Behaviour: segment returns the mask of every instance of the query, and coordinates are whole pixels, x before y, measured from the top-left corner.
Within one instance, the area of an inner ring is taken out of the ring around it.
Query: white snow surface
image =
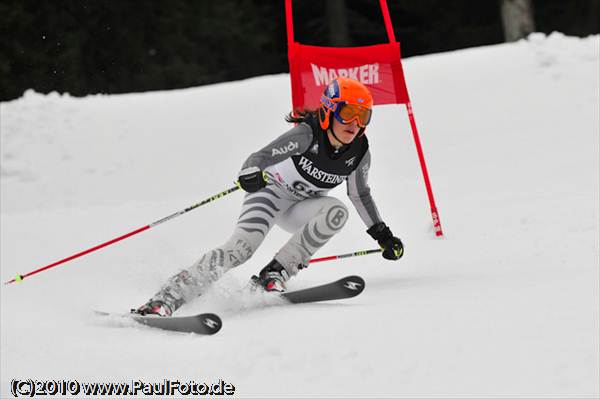
[[[315,264],[290,281],[289,289],[305,287],[357,273],[366,279],[366,290],[357,298],[327,303],[265,307],[249,296],[235,294],[269,261],[289,235],[276,227],[250,261],[227,274],[210,292],[181,308],[178,315],[215,311],[223,318],[224,328],[213,337],[174,333],[105,320],[93,314],[93,309],[124,312],[145,302],[169,277],[230,237],[243,196],[238,192],[119,243],[1,289],[1,398],[9,397],[12,379],[161,382],[163,378],[212,382],[220,378],[235,385],[238,397],[599,397],[599,383],[599,239],[600,127],[599,36],[575,38],[558,34],[535,34],[518,42],[405,59],[403,64],[445,236],[434,238],[427,199],[405,106],[377,106],[368,133],[373,160],[369,183],[383,219],[405,243],[405,257],[394,263],[375,255]],[[288,129],[282,117],[290,110],[290,76],[283,74],[190,89],[122,95],[98,95],[82,98],[29,91],[21,98],[0,104],[1,159],[1,279],[5,281],[170,215],[230,187],[245,157]],[[346,226],[316,257],[376,247],[355,210]],[[349,204],[344,186],[330,193]]]

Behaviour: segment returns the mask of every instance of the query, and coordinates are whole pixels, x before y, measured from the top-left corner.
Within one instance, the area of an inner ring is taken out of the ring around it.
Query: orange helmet
[[[370,121],[372,112],[373,100],[368,88],[358,81],[350,78],[342,77],[338,77],[329,83],[320,99],[321,106],[319,110],[319,117],[320,125],[323,130],[327,130],[330,125],[330,119],[331,113],[340,123],[347,124],[356,119],[359,126],[364,129]]]

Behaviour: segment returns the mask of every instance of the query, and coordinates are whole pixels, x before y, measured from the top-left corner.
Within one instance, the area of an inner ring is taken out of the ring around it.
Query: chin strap
[[[350,144],[346,144],[341,141],[335,134],[332,128],[329,128],[328,131],[330,131],[335,139],[343,146],[349,145]]]

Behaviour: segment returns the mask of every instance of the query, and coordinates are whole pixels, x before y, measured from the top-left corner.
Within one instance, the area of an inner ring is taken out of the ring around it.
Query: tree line
[[[30,88],[43,93],[54,91],[79,96],[100,93],[119,93],[182,88],[288,71],[284,0],[51,0],[0,0],[0,101],[14,99]],[[528,2],[531,21],[526,19],[520,26],[542,32],[560,31],[570,35],[586,36],[600,31],[600,0],[452,0],[427,0],[413,1],[387,0],[396,36],[402,44],[403,57],[497,43],[507,40],[503,16],[512,15],[505,2]],[[295,38],[301,43],[325,46],[358,46],[385,42],[387,38],[378,0],[294,0]]]

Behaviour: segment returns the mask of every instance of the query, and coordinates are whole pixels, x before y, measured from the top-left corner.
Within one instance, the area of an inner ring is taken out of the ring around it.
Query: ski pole
[[[26,278],[41,272],[72,260],[105,247],[149,229],[184,214],[201,206],[217,200],[239,189],[239,187],[235,186],[202,201],[187,208],[142,227],[116,238],[80,252],[58,261],[35,270],[23,275],[18,275],[11,280],[4,283],[5,285],[21,281]]]
[[[376,253],[380,253],[383,251],[380,247],[379,249],[373,249],[344,254],[338,255],[329,256],[320,258],[311,259],[309,260],[309,264],[314,263],[333,260],[346,258],[351,257],[361,256]]]

